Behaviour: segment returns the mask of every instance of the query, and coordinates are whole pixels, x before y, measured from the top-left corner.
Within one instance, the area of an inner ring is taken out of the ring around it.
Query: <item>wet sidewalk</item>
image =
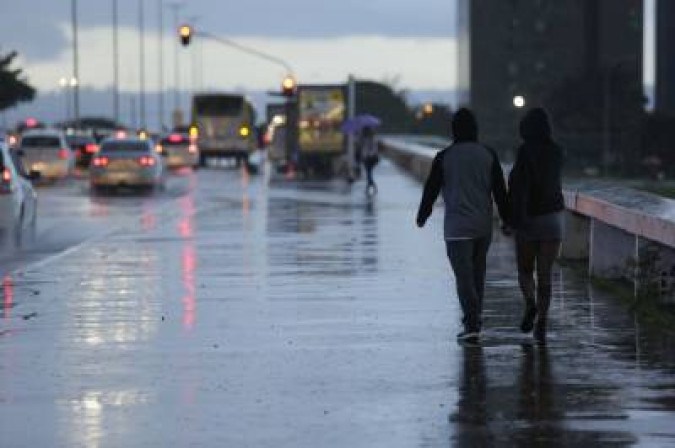
[[[480,346],[462,347],[454,341],[459,328],[459,309],[441,238],[442,208],[438,208],[424,231],[413,224],[421,186],[385,161],[375,170],[380,194],[368,201],[359,182],[351,188],[342,183],[264,181],[264,177],[245,179],[200,173],[199,185],[162,216],[145,215],[142,222],[4,280],[0,338],[0,431],[3,447],[142,447],[218,447],[659,446],[675,445],[675,359],[672,336],[640,324],[617,300],[595,292],[584,280],[563,269],[557,269],[549,347],[541,349],[517,331],[520,307],[510,240],[496,234],[490,256],[485,318],[486,334]]]

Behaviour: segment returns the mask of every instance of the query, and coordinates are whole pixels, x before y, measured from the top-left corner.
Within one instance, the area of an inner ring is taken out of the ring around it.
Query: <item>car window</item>
[[[66,137],[68,144],[72,146],[80,146],[88,144],[92,144],[96,142],[95,141],[94,139],[90,137],[76,136],[69,136],[71,137]]]
[[[60,139],[58,137],[50,136],[28,136],[21,139],[21,146],[26,148],[37,147],[60,147],[61,145]]]
[[[149,147],[146,142],[124,141],[112,141],[103,143],[100,153],[101,152],[149,152]]]

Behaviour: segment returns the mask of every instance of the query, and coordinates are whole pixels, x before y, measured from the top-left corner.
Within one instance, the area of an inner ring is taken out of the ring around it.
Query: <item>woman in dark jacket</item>
[[[509,177],[509,194],[512,211],[512,225],[516,231],[516,250],[519,282],[525,302],[525,308],[520,329],[525,333],[530,332],[534,327],[534,336],[539,342],[544,342],[546,337],[547,317],[551,299],[551,273],[553,264],[558,256],[563,236],[563,218],[564,202],[561,183],[561,173],[563,162],[562,149],[552,140],[550,122],[547,114],[542,108],[536,108],[529,111],[520,122],[520,133],[523,143],[519,148],[516,161]],[[535,265],[537,277],[536,287],[534,277]]]

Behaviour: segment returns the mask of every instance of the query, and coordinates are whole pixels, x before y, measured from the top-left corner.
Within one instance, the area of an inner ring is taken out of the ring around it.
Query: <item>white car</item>
[[[151,140],[131,139],[107,139],[102,142],[99,151],[92,161],[89,175],[92,192],[107,187],[164,188],[166,175],[163,158],[154,150]]]
[[[66,140],[65,136],[62,131],[45,129],[27,131],[21,137],[19,147],[23,152],[22,162],[26,172],[36,171],[40,173],[42,178],[55,180],[69,176],[74,166],[75,159],[72,151]]]
[[[35,232],[37,204],[37,195],[30,180],[36,180],[40,176],[38,172],[25,173],[23,169],[19,154],[16,150],[10,151],[8,147],[4,142],[0,142],[0,233],[10,236],[17,245],[21,244],[24,236],[33,237]]]
[[[197,144],[187,133],[171,133],[161,138],[159,142],[155,146],[155,151],[163,156],[166,163],[167,167],[172,168],[190,167],[199,168],[199,152]]]

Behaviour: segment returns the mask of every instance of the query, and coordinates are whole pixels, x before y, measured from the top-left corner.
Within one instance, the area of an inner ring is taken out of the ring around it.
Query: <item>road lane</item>
[[[191,170],[182,170],[169,177],[166,190],[140,194],[131,190],[105,195],[91,195],[86,178],[75,178],[49,185],[38,185],[37,190],[39,197],[36,239],[32,241],[26,241],[19,249],[9,246],[6,241],[0,244],[0,273],[6,273],[65,251],[91,239],[102,237],[120,227],[134,223],[138,220],[147,220],[148,213],[153,213],[170,203],[190,193],[190,188],[194,188],[196,175]]]
[[[360,184],[266,181],[264,176],[248,178],[233,170],[204,170],[190,180],[189,193],[171,200],[158,212],[131,219],[105,238],[94,240],[58,260],[10,277],[3,285],[3,313],[0,319],[0,433],[11,446],[194,446],[309,447],[530,446],[534,439],[543,446],[665,446],[674,438],[672,337],[633,318],[613,298],[598,292],[568,270],[556,269],[549,347],[540,349],[517,331],[520,310],[511,241],[496,234],[490,257],[483,344],[458,347],[453,338],[459,327],[459,310],[440,237],[443,223],[439,212],[422,232],[412,225],[421,187],[383,160],[376,173],[380,194],[369,202]]]

